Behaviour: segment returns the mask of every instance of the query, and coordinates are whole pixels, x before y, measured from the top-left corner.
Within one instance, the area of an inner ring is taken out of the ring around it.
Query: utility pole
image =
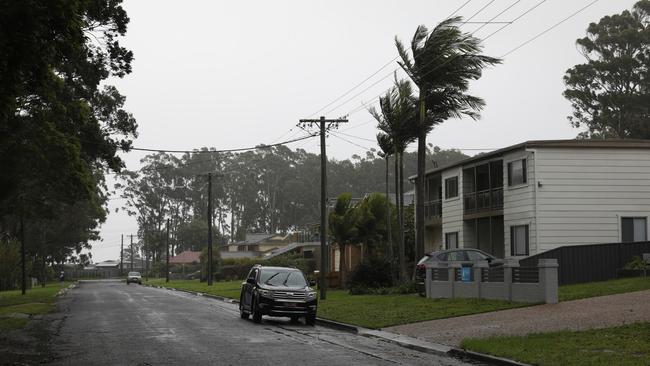
[[[121,245],[120,262],[120,267],[119,276],[122,276],[123,274],[123,250],[124,252],[123,246],[123,242],[124,236],[125,235],[121,234]]]
[[[326,133],[332,126],[337,127],[339,123],[345,123],[349,121],[343,118],[337,119],[326,119],[323,115],[318,119],[301,119],[299,125],[304,128],[305,125],[311,125],[315,124],[319,126],[320,134],[321,170],[321,198],[320,202],[321,208],[320,233],[321,257],[320,280],[320,299],[325,301],[327,288],[326,275],[328,271],[329,260],[329,251],[327,245],[327,208],[326,204],[327,194],[327,161],[325,141]]]
[[[133,234],[131,234],[130,236],[129,234],[130,240],[130,271],[133,271],[133,267],[134,263],[133,264],[134,259],[133,242]]]
[[[21,253],[21,294],[24,295],[26,294],[26,253],[25,246],[24,223],[24,219],[21,213],[20,219]]]
[[[169,232],[170,220],[168,217],[167,221],[166,230],[166,282],[169,282],[169,258],[170,254],[169,245]]]
[[[207,212],[208,234],[208,254],[207,273],[208,277],[207,282],[208,282],[208,286],[212,286],[213,280],[213,273],[212,262],[213,258],[212,247],[212,174],[208,172],[208,203]]]

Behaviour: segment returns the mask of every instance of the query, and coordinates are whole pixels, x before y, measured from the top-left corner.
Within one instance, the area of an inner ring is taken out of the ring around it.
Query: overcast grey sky
[[[431,29],[467,1],[341,1],[143,1],[127,0],[124,6],[131,20],[123,44],[134,52],[133,73],[125,78],[111,81],[127,98],[127,108],[137,118],[140,136],[133,145],[138,147],[185,150],[207,146],[222,149],[245,147],[291,139],[305,134],[294,127],[300,118],[307,118],[382,67],[397,55],[394,40],[395,36],[408,44],[418,24],[423,24]],[[553,30],[505,57],[503,64],[485,71],[483,78],[472,85],[472,92],[487,101],[481,121],[449,120],[429,134],[427,141],[444,148],[477,149],[499,148],[527,140],[573,138],[579,131],[570,127],[566,118],[570,113],[570,105],[561,94],[564,89],[562,76],[569,67],[584,62],[575,45],[575,39],[584,36],[589,23],[630,8],[636,2],[625,0],[601,0]],[[484,53],[498,58],[594,0],[547,0],[523,17],[485,41]],[[380,81],[399,65],[393,62],[359,88],[314,116],[340,117],[356,110],[340,131],[357,137],[344,136],[350,141],[367,148],[374,146],[375,126],[362,103],[374,102],[392,83],[392,76]],[[116,198],[110,202],[111,214],[102,228],[103,243],[94,243],[92,253],[95,261],[119,258],[120,234],[136,234],[136,220],[113,210],[124,202]],[[511,8],[493,21],[511,21],[542,0],[472,0],[457,13],[468,18],[483,8],[471,21],[487,21],[514,3]],[[327,143],[329,156],[340,160],[366,151],[362,148],[331,135]],[[123,155],[129,169],[137,169],[144,153],[133,152]],[[318,138],[288,145],[318,153]],[[482,39],[503,25],[490,24],[474,34]],[[467,24],[462,27],[471,33],[480,24]],[[351,98],[376,81],[375,86]],[[478,151],[464,150],[471,156]]]

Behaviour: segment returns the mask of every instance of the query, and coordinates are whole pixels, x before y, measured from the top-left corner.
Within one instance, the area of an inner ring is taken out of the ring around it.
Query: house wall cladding
[[[538,181],[541,185],[537,189],[538,253],[552,249],[558,246],[617,242],[621,241],[621,217],[650,217],[650,154],[647,150],[629,149],[576,149],[544,148],[537,150],[535,164]],[[650,219],[645,221],[650,225]]]
[[[445,234],[448,233],[458,232],[458,243],[459,247],[463,247],[464,240],[463,219],[463,201],[462,197],[464,192],[463,189],[463,176],[461,167],[458,167],[442,172],[442,195],[443,199],[442,208],[442,230],[441,239],[443,243],[443,249],[447,243],[444,243]],[[445,179],[450,178],[455,176],[458,176],[458,197],[449,199],[444,198],[446,194]]]
[[[503,193],[504,233],[504,251],[505,257],[511,257],[510,227],[517,225],[529,225],[529,254],[534,254],[538,253],[538,247],[536,238],[537,228],[537,223],[535,217],[535,199],[536,177],[535,167],[536,163],[536,157],[533,152],[522,150],[517,150],[503,155],[503,175],[504,189]],[[526,166],[527,182],[521,185],[513,186],[508,186],[508,163],[526,158]]]

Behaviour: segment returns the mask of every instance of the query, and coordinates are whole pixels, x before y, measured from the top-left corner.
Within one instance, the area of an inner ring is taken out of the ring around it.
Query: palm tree
[[[356,242],[358,238],[357,217],[354,206],[352,202],[351,194],[347,193],[343,193],[338,197],[333,211],[330,212],[328,220],[330,234],[333,238],[333,241],[338,244],[340,253],[339,260],[340,287],[344,289],[346,285],[347,279],[346,247],[350,244]]]
[[[376,136],[378,145],[382,151],[378,153],[379,156],[384,158],[386,163],[385,177],[387,214],[386,212],[387,238],[387,258],[388,256],[391,272],[391,277],[394,281],[395,268],[394,267],[394,256],[392,239],[391,226],[392,219],[389,196],[389,160],[390,156],[395,154],[394,147],[391,137],[384,133],[378,133]],[[397,201],[397,194],[396,199]]]
[[[398,241],[399,274],[400,281],[404,281],[406,277],[406,266],[404,242],[403,183],[403,154],[408,144],[414,140],[416,136],[414,132],[417,122],[417,107],[410,83],[405,80],[398,80],[395,76],[395,86],[390,89],[385,96],[379,98],[380,112],[371,107],[368,112],[378,121],[378,128],[390,137],[395,154],[395,168],[397,217],[399,226]]]
[[[480,54],[482,47],[479,39],[461,31],[459,25],[462,17],[453,17],[438,24],[431,32],[423,25],[419,25],[411,41],[412,60],[404,46],[396,37],[395,41],[401,60],[400,65],[419,89],[419,120],[417,128],[418,136],[418,162],[416,186],[416,257],[424,254],[424,215],[426,136],[434,127],[450,118],[459,118],[467,116],[475,120],[480,117],[479,112],[485,104],[483,99],[467,94],[470,80],[478,80],[481,76],[484,67],[500,63],[502,60]]]

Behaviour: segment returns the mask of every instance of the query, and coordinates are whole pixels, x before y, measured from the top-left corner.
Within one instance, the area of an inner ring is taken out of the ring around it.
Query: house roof
[[[302,247],[320,247],[320,242],[305,242],[301,243],[295,242],[281,248],[274,249],[264,254],[264,259],[268,259],[280,255],[287,253],[295,249]]]
[[[103,268],[110,267],[115,267],[119,266],[120,262],[116,260],[105,260],[107,261],[100,262],[95,264],[95,267]]]
[[[472,163],[478,161],[495,157],[510,151],[522,149],[535,148],[596,148],[641,149],[650,149],[650,140],[644,139],[573,139],[569,140],[532,140],[503,148],[458,161],[449,165],[425,171],[425,175],[441,172],[448,169]],[[408,176],[409,181],[417,178],[417,175]]]
[[[169,259],[169,262],[173,264],[182,264],[199,263],[200,261],[200,256],[201,252],[197,251],[191,251],[187,250],[182,252],[175,256]]]

